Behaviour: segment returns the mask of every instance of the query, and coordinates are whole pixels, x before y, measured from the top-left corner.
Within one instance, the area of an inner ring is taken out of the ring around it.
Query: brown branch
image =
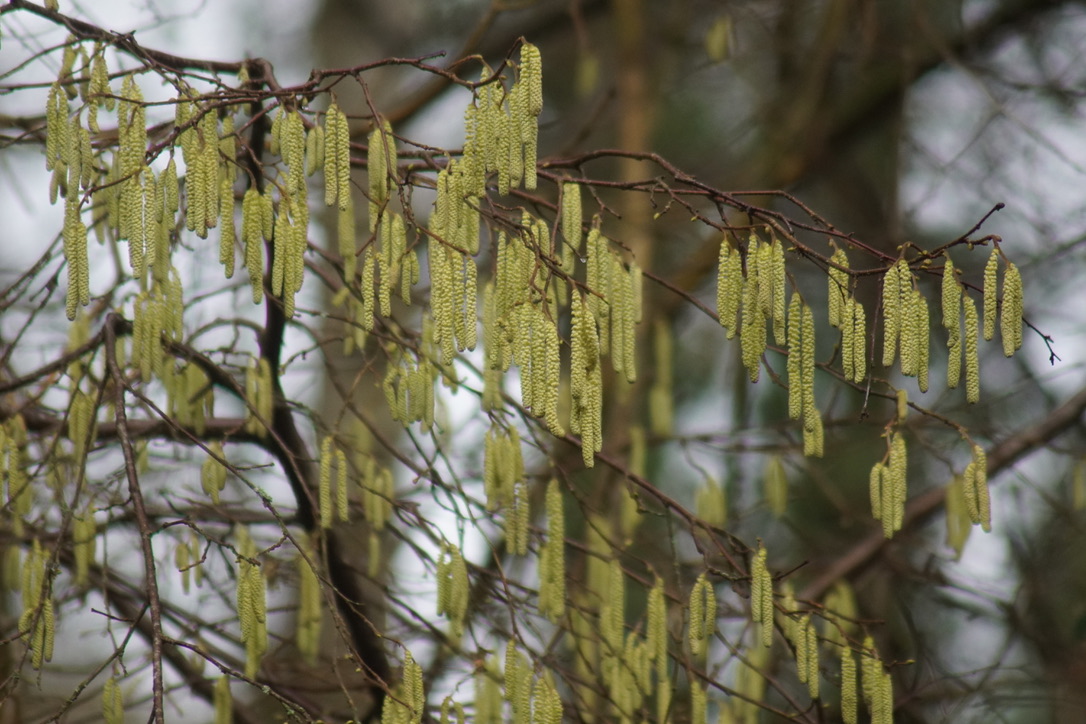
[[[151,622],[152,674],[153,685],[152,698],[152,719],[157,724],[164,724],[164,686],[162,668],[162,651],[163,645],[161,617],[162,613],[157,581],[154,555],[151,539],[153,533],[138,479],[136,456],[126,427],[125,397],[126,381],[115,355],[117,336],[115,326],[122,319],[114,314],[109,314],[104,328],[108,369],[115,386],[115,413],[118,436],[125,460],[126,475],[140,536],[140,547],[143,558],[146,581],[146,591]]]
[[[157,638],[152,619],[143,615],[145,606],[134,598],[133,593],[119,584],[120,577],[102,566],[91,565],[89,570],[91,583],[103,593],[120,616],[130,622],[134,630],[150,644]],[[182,678],[190,691],[212,706],[214,701],[214,683],[209,679],[204,677],[178,649],[171,647],[163,647],[163,656]],[[254,724],[258,721],[241,701],[234,700],[232,707],[234,720],[247,724]],[[70,547],[59,547],[61,562],[70,569],[75,566],[74,554]],[[222,670],[223,666],[203,652],[199,653]],[[239,672],[230,672],[240,680],[249,681]],[[179,646],[186,646],[181,642],[173,642]],[[158,630],[159,638],[165,639]]]
[[[1086,387],[1038,423],[1021,431],[992,447],[987,453],[987,468],[989,480],[994,479],[997,474],[1079,422],[1086,408]],[[889,542],[880,530],[876,530],[856,544],[813,581],[805,587],[798,597],[805,600],[818,600],[837,580],[855,575],[871,563]],[[918,527],[939,511],[946,497],[946,487],[937,487],[918,495],[907,503],[902,530]]]
[[[135,39],[133,34],[120,34],[48,9],[43,6],[20,0],[12,0],[8,5],[0,9],[0,13],[16,10],[24,10],[62,25],[68,29],[70,33],[80,39],[97,41],[109,44],[139,59],[159,68],[179,73],[191,69],[220,73],[237,74],[246,62],[222,62],[179,56],[143,47]]]
[[[69,365],[97,347],[102,342],[103,332],[100,333],[77,348],[66,353],[52,362],[42,366],[31,372],[16,378],[0,382],[0,394],[4,394],[34,383],[43,381],[48,376],[66,369]]]

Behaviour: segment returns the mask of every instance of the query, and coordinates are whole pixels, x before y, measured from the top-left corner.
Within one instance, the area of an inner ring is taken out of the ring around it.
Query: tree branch
[[[986,455],[989,480],[993,480],[998,473],[1047,443],[1079,421],[1086,409],[1086,387],[1038,423],[1019,432],[991,448]],[[872,562],[890,541],[886,539],[881,530],[873,530],[868,536],[856,544],[801,591],[797,598],[812,601],[817,600],[839,579],[854,576]],[[924,492],[908,502],[904,515],[902,531],[917,527],[939,512],[946,496],[946,488],[942,486]]]
[[[48,9],[43,6],[20,0],[12,0],[8,5],[0,8],[0,14],[15,10],[24,10],[64,26],[77,38],[107,43],[129,54],[154,66],[178,73],[188,70],[201,70],[210,72],[236,74],[241,70],[245,62],[223,62],[179,56],[142,47],[135,39],[133,34],[120,34]]]
[[[161,610],[154,555],[151,539],[153,533],[138,479],[136,458],[126,425],[125,400],[125,390],[127,383],[116,359],[116,334],[115,325],[120,319],[116,314],[109,314],[104,329],[106,344],[107,365],[115,387],[115,414],[119,441],[124,455],[126,476],[139,531],[141,552],[143,556],[147,598],[151,622],[152,674],[153,683],[152,700],[152,719],[157,724],[164,724],[164,686],[162,670],[162,635]]]

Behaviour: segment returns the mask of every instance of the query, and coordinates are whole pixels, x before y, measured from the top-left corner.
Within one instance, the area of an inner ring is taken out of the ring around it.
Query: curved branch
[[[244,67],[245,62],[223,62],[179,56],[143,47],[137,42],[132,34],[120,34],[48,9],[46,7],[21,0],[13,0],[5,7],[0,9],[0,13],[16,10],[24,10],[64,26],[73,35],[80,39],[92,40],[110,44],[134,57],[160,68],[175,72],[182,72],[186,70],[201,70],[212,72],[236,74]]]
[[[164,685],[162,669],[163,641],[161,617],[161,603],[159,595],[155,560],[151,539],[153,533],[138,478],[136,457],[126,425],[125,400],[126,381],[115,356],[116,342],[115,324],[121,319],[116,314],[109,314],[104,328],[108,370],[116,388],[115,413],[118,435],[125,461],[125,469],[130,495],[138,525],[141,551],[144,563],[145,582],[151,626],[152,672],[153,685],[152,694],[152,719],[157,724],[164,724]]]
[[[1078,422],[1086,410],[1086,387],[1042,420],[997,444],[987,451],[987,471],[990,480],[1003,470],[1047,443]],[[798,598],[817,601],[838,579],[854,576],[872,562],[889,542],[880,530],[873,530],[868,536],[855,545],[802,590]],[[946,496],[946,487],[938,487],[927,491],[910,500],[906,507],[902,529],[914,528],[927,521],[940,510]]]

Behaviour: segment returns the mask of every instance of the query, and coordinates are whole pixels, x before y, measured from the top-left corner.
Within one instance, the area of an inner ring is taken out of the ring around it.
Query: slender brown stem
[[[125,389],[127,383],[115,357],[116,341],[116,331],[114,326],[120,319],[116,314],[110,314],[105,326],[107,366],[115,388],[115,416],[118,438],[124,455],[126,476],[140,537],[140,547],[144,563],[147,598],[151,622],[152,676],[152,720],[157,724],[164,724],[164,686],[162,668],[162,651],[163,643],[161,617],[162,613],[157,581],[154,553],[151,539],[153,532],[138,479],[136,457],[128,431],[125,409]]]

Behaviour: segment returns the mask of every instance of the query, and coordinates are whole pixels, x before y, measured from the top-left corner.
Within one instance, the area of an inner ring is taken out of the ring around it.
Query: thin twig
[[[152,677],[152,719],[157,724],[164,724],[164,686],[162,670],[162,644],[161,605],[158,589],[154,554],[151,539],[153,532],[138,479],[136,456],[128,433],[125,409],[125,391],[127,383],[115,355],[117,335],[114,325],[121,319],[116,315],[111,313],[107,318],[105,328],[107,366],[115,387],[115,415],[118,437],[125,460],[125,470],[140,537],[140,547],[144,562],[147,599],[151,621]]]
[[[1078,422],[1086,408],[1086,389],[1083,389],[1035,425],[1024,429],[992,447],[986,454],[988,476],[991,481],[1001,471],[1029,453],[1042,446]],[[890,541],[886,539],[881,530],[875,530],[840,557],[804,589],[797,597],[804,600],[818,600],[837,580],[852,576],[872,562]],[[904,516],[902,530],[906,531],[926,521],[940,509],[946,497],[946,487],[940,486],[927,491],[909,501]]]

